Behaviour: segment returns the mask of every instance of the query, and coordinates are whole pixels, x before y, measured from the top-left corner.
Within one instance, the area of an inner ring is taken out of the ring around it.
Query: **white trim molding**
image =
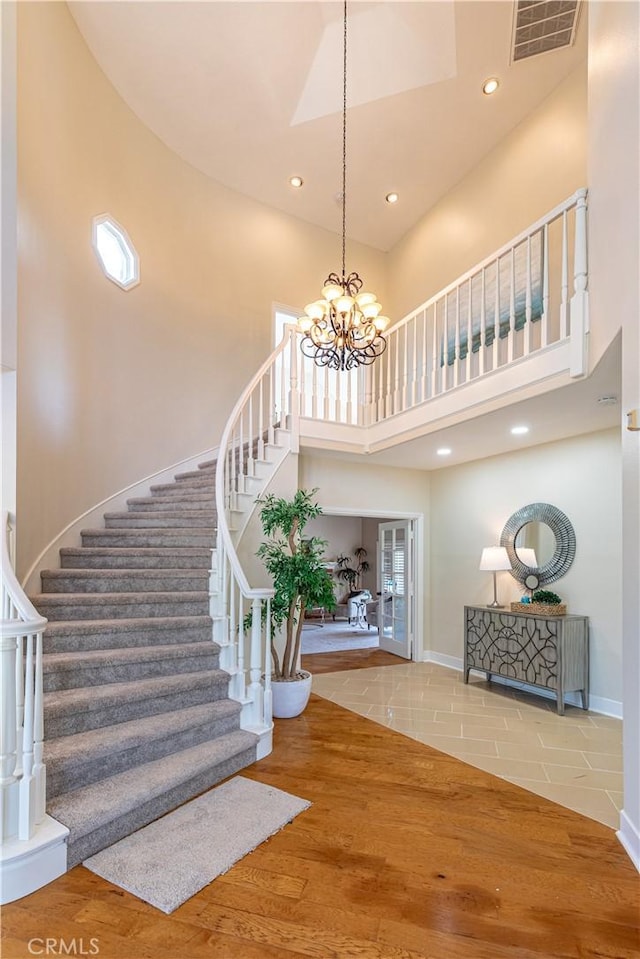
[[[616,833],[617,837],[636,868],[640,873],[640,833],[635,827],[623,809],[620,814],[620,828]]]

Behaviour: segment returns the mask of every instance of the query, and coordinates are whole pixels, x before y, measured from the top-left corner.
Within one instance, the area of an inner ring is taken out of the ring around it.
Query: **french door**
[[[380,602],[378,608],[378,623],[380,648],[403,658],[411,659],[414,639],[413,528],[412,520],[405,520],[378,524],[378,559]]]

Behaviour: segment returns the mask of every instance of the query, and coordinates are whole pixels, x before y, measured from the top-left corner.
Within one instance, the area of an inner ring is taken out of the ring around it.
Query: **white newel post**
[[[251,622],[251,633],[249,682],[248,696],[251,702],[252,721],[255,726],[261,726],[263,721],[264,705],[263,687],[261,682],[262,666],[262,599],[253,598],[251,608],[252,615]]]
[[[0,838],[4,840],[17,831],[15,795],[14,795],[17,778],[15,774],[17,759],[17,730],[16,667],[17,639],[14,635],[0,638],[0,679],[2,699],[0,706],[1,713],[0,718]]]
[[[588,269],[587,264],[587,190],[581,189],[576,194],[575,233],[574,268],[574,292],[570,302],[570,376],[575,377],[584,375],[587,371],[587,337],[589,329],[589,310],[587,284]]]

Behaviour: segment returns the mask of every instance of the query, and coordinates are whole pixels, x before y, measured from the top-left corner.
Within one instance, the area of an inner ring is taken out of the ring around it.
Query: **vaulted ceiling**
[[[96,60],[129,106],[171,149],[202,172],[229,187],[317,225],[339,232],[342,161],[342,3],[309,0],[262,2],[151,2],[70,2],[70,11]],[[586,17],[581,16],[574,46],[510,64],[514,4],[508,0],[427,0],[420,2],[351,2],[349,6],[349,49],[347,230],[350,237],[388,251],[416,221],[585,59],[586,53]],[[500,88],[491,98],[482,94],[482,82],[489,76],[500,77]],[[293,173],[304,177],[303,189],[293,190],[287,181]],[[387,192],[398,191],[400,200],[393,207],[384,201]]]

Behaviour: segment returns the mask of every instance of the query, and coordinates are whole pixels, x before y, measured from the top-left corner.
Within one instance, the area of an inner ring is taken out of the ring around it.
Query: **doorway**
[[[415,637],[421,636],[423,593],[418,584],[424,581],[421,562],[423,521],[421,515],[395,517],[390,513],[362,515],[349,511],[327,511],[308,524],[307,532],[324,540],[327,566],[333,570],[334,590],[339,609],[335,619],[328,612],[324,618],[325,626],[320,625],[317,616],[303,630],[302,654],[309,657],[306,668],[314,670],[314,662],[320,663],[320,655],[336,662],[336,668],[349,668],[344,663],[351,657],[361,665],[368,665],[365,660],[378,657],[388,664],[419,658],[421,654]],[[353,556],[357,548],[365,548],[368,568],[357,585],[369,593],[365,620],[349,622],[345,614],[348,586],[340,577],[337,560],[341,555]],[[370,665],[383,665],[381,661]]]

